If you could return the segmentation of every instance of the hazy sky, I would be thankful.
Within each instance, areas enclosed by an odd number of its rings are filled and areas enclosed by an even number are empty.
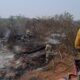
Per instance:
[[[14,16],[19,15],[23,15],[27,17],[36,17],[40,16],[38,17],[45,16],[52,16],[56,14],[60,14],[66,12],[64,11],[70,12],[73,16],[74,14],[74,18],[76,19],[80,19],[80,0],[0,0],[0,16],[3,17],[8,17],[12,15]]]

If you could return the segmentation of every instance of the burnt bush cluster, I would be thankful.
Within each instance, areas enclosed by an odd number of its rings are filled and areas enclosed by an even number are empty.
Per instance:
[[[73,17],[70,13],[66,12],[65,13],[60,15],[56,15],[53,17],[46,17],[38,18],[40,17],[32,18],[28,18],[21,16],[12,16],[8,18],[0,18],[0,39],[4,39],[4,40],[8,38],[7,43],[10,44],[14,42],[15,42],[15,38],[18,38],[15,36],[20,36],[20,38],[25,35],[26,37],[26,31],[29,30],[35,35],[37,39],[40,39],[44,41],[46,36],[48,36],[52,33],[58,32],[61,33],[65,33],[67,36],[67,40],[68,44],[73,45],[76,34],[77,31],[80,25],[80,21],[79,20],[75,21],[73,18]]]

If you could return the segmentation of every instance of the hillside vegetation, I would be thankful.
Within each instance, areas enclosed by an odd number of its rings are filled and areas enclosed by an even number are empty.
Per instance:
[[[18,35],[26,35],[26,30],[30,30],[32,33],[33,34],[37,37],[36,38],[42,41],[45,41],[45,37],[46,37],[52,34],[53,33],[65,33],[66,35],[66,39],[64,43],[66,43],[68,47],[68,43],[69,45],[69,46],[74,48],[74,41],[76,36],[77,30],[78,30],[80,26],[80,22],[79,20],[75,21],[73,17],[70,13],[66,12],[65,13],[60,15],[56,15],[52,17],[46,17],[38,18],[40,17],[32,18],[28,18],[21,16],[12,16],[8,18],[0,18],[0,39],[3,39],[4,38],[6,34],[9,35],[6,44],[8,44],[8,45],[13,43],[14,45],[16,41],[16,38],[13,36]],[[9,30],[10,32],[10,34],[8,34]]]

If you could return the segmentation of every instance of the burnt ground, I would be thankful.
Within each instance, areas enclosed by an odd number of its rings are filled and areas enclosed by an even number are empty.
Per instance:
[[[74,73],[75,71],[73,67],[75,66],[74,61],[75,63],[74,58],[77,52],[73,47],[74,47],[74,42],[76,35],[77,31],[80,27],[80,21],[77,21],[73,20],[72,15],[68,13],[65,13],[63,14],[48,18],[31,18],[33,19],[21,17],[18,16],[5,19],[1,18],[0,23],[1,27],[0,28],[0,47],[2,47],[5,45],[7,45],[8,49],[10,49],[16,54],[21,52],[22,53],[16,56],[2,69],[0,69],[0,80],[17,80],[15,79],[22,80],[53,80],[53,79],[55,80],[66,75],[68,75],[68,73]],[[44,49],[43,51],[34,52],[34,54],[33,54],[30,52],[32,54],[27,55],[26,52],[24,55],[22,52],[25,51],[30,51],[37,43],[35,42],[39,42],[39,44],[42,42],[46,41],[46,37],[49,37],[50,42],[57,43],[59,43],[59,38],[61,43],[62,42],[59,47],[59,45],[55,45],[57,46],[53,48],[53,54],[56,53],[58,53],[59,54],[54,57],[51,56],[50,60],[48,64],[45,64],[45,53]],[[14,49],[15,46],[19,46],[21,50],[16,52],[16,48]],[[55,72],[53,69],[53,64],[52,60],[56,61],[55,62]],[[29,46],[26,48],[25,50],[25,46]],[[62,57],[61,59],[60,55],[61,53]],[[48,36],[52,36],[50,37]],[[38,41],[42,41],[40,42]],[[27,32],[29,33],[26,33]]]
[[[26,51],[24,50],[30,51],[28,52],[26,52],[16,53],[13,59],[14,60],[11,60],[7,65],[6,64],[4,69],[0,71],[0,76],[1,80],[54,80],[52,79],[57,80],[64,77],[68,77],[69,74],[75,74],[76,76],[76,70],[75,65],[74,56],[73,54],[75,53],[72,48],[69,44],[65,38],[62,43],[54,45],[52,45],[53,47],[53,51],[51,55],[50,54],[49,63],[47,64],[45,64],[45,47],[44,45],[38,48],[34,48],[34,50],[32,46],[31,45],[32,49],[31,51],[27,50],[27,48],[22,48],[21,46],[21,51]],[[53,40],[55,44],[55,39],[54,41],[52,37],[52,42]],[[57,36],[60,37],[60,35]],[[54,60],[54,65],[53,63]]]
[[[61,61],[59,56],[58,56],[54,59],[55,63],[55,66],[53,66],[53,62],[51,59],[50,62],[48,64],[43,67],[39,67],[36,69],[30,70],[32,71],[27,72],[27,71],[26,69],[24,75],[23,75],[17,80],[59,80],[60,78],[67,77],[69,73],[70,74],[76,74],[76,70],[74,62],[73,56],[66,53],[63,54],[64,56]],[[77,80],[76,77],[75,80]]]
[[[33,50],[33,53],[25,54],[26,53],[22,54],[16,54],[13,59],[13,60],[10,61],[9,64],[8,63],[5,67],[7,68],[5,68],[1,71],[0,72],[1,79],[0,80],[57,80],[61,78],[68,77],[69,74],[76,74],[74,75],[78,74],[76,72],[76,68],[75,64],[74,57],[72,54],[68,54],[71,53],[66,49],[65,45],[61,44],[63,45],[57,46],[58,47],[54,49],[54,46],[53,49],[52,55],[50,55],[49,62],[48,64],[45,64],[45,52],[44,48],[41,49],[36,51],[35,53]],[[54,65],[53,63],[54,60]]]
[[[52,54],[56,53],[58,54],[54,56],[56,57],[52,57],[52,55],[48,64],[45,64],[45,55],[43,56],[37,57],[39,58],[35,57],[32,61],[36,63],[35,64],[36,67],[35,67],[31,65],[32,69],[31,70],[30,66],[28,70],[26,69],[24,74],[19,77],[18,80],[59,80],[61,78],[68,77],[69,74],[75,74],[76,76],[77,72],[75,71],[77,71],[74,60],[74,56],[72,54],[70,55],[62,46],[61,48],[57,47],[59,48],[52,52],[54,53]],[[40,52],[37,54],[42,54],[43,52],[43,55],[45,51],[44,50]],[[54,61],[55,64],[53,66],[53,59]],[[61,59],[60,53],[61,53],[62,57]],[[34,53],[33,55],[31,53],[32,58],[33,57]],[[77,80],[75,76],[74,80]]]

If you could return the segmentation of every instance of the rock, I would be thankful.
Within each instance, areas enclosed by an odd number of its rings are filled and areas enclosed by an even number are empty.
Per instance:
[[[50,37],[47,37],[47,41],[50,43],[55,45],[60,44],[62,39],[65,39],[66,35],[63,33],[59,34],[61,33],[53,33],[53,35],[52,33]]]

